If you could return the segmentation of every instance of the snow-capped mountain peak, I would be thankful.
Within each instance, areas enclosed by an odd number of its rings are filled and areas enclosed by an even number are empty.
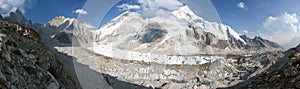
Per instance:
[[[99,29],[101,34],[100,37],[100,38],[104,38],[102,37],[113,34],[116,30],[117,29],[122,27],[123,26],[127,27],[134,28],[134,30],[138,30],[139,27],[142,27],[142,25],[144,22],[141,15],[135,12],[125,11],[127,12],[125,12],[111,20],[110,22],[103,26]]]
[[[225,40],[235,40],[240,42],[245,45],[246,44],[247,44],[244,40],[239,37],[238,33],[234,31],[231,27],[223,24],[214,22],[210,22],[205,20],[201,17],[197,16],[187,5],[185,6],[179,8],[179,9],[172,12],[171,13],[178,18],[182,20],[187,21],[188,24],[189,22],[189,25],[194,24],[200,27],[206,31],[207,32],[213,33],[218,39]]]
[[[188,21],[190,21],[198,19],[203,19],[199,17],[186,5],[184,6],[179,8],[179,9],[172,12],[171,13],[176,16],[176,17],[180,19],[184,19]]]

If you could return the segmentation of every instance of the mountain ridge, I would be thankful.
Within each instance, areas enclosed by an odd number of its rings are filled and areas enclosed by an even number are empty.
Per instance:
[[[94,30],[96,29],[89,25],[84,23],[80,23],[77,19],[73,18],[69,18],[62,16],[58,16],[49,21],[48,23],[44,24],[37,23],[33,23],[25,18],[19,9],[15,9],[17,10],[14,12],[10,12],[10,14],[6,17],[4,17],[0,18],[1,19],[12,23],[17,24],[23,27],[34,29],[36,31],[41,35],[42,41],[44,43],[49,46],[77,46],[81,45],[82,46],[91,45],[93,41],[96,37],[96,33],[95,35],[94,32],[90,32],[89,30]]]
[[[198,16],[187,6],[183,6],[177,10],[170,12],[171,16],[167,18],[158,16],[151,18],[147,18],[143,19],[138,13],[134,12],[127,11],[121,14],[115,18],[110,22],[99,29],[101,35],[100,40],[97,41],[98,45],[112,45],[112,48],[116,48],[124,50],[129,50],[147,53],[147,52],[162,53],[166,53],[170,55],[187,55],[204,54],[223,51],[228,53],[236,51],[238,53],[243,53],[242,50],[248,50],[248,48],[267,49],[274,49],[271,47],[277,48],[277,46],[271,46],[267,48],[261,47],[265,45],[254,44],[248,45],[246,41],[229,26],[219,23],[206,21],[202,18]],[[271,41],[263,41],[267,44],[272,44]],[[132,18],[137,18],[139,21],[134,22]],[[136,15],[127,16],[128,13],[133,13]],[[131,19],[129,20],[116,20],[121,18],[124,19]],[[173,49],[175,48],[180,48],[177,50]],[[191,49],[193,50],[186,50]]]
[[[6,17],[1,17],[6,21],[12,22],[20,25],[25,27],[35,29],[42,37],[42,42],[54,46],[70,46],[76,44],[77,46],[84,45],[88,46],[95,45],[93,46],[102,45],[114,45],[115,48],[138,51],[139,52],[146,52],[167,53],[171,55],[193,54],[204,54],[216,52],[227,51],[227,53],[234,52],[240,53],[244,53],[243,50],[250,50],[247,49],[249,45],[229,26],[222,24],[214,22],[209,22],[198,16],[187,6],[183,6],[183,7],[169,13],[171,14],[170,18],[157,17],[145,19],[139,14],[135,12],[126,11],[115,18],[97,30],[89,26],[79,22],[76,18],[67,18],[63,16],[58,16],[51,20],[46,24],[40,24],[36,23],[34,24],[29,20],[26,19],[18,9],[14,12],[9,13],[13,15]],[[15,16],[17,18],[22,18],[19,20],[14,20]],[[173,48],[180,48],[177,51]],[[170,50],[175,52],[166,52]],[[259,49],[265,49],[262,47],[258,48]],[[185,16],[192,16],[190,18]],[[272,49],[271,47],[266,49]],[[192,49],[194,50],[187,50]]]

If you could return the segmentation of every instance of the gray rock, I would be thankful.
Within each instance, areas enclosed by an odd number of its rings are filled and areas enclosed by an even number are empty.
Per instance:
[[[22,32],[17,30],[23,30],[25,29],[17,25],[2,21],[0,21],[0,42],[1,46],[0,59],[0,89],[47,89],[49,85],[50,89],[57,89],[61,88],[60,85],[65,85],[69,89],[77,89],[72,81],[65,76],[67,75],[62,74],[62,69],[60,69],[54,72],[49,70],[49,69],[55,70],[56,68],[63,68],[61,61],[58,61],[54,52],[51,51],[48,47],[41,43],[35,40],[30,38],[31,34],[24,35]],[[49,76],[46,72],[56,73],[56,76]],[[54,78],[62,78],[58,80],[65,80],[63,81],[58,81]],[[39,63],[46,64],[40,67]],[[26,29],[28,31],[32,31],[32,29]],[[6,40],[6,36],[11,37]],[[51,68],[50,65],[56,66]],[[43,59],[38,61],[37,59]]]
[[[41,56],[38,61],[38,65],[42,68],[46,70],[48,70],[50,67],[50,61],[49,57],[45,56]]]
[[[19,51],[24,58],[25,56],[25,58],[29,56],[27,54],[24,50],[20,49],[19,50]]]
[[[12,59],[11,58],[10,54],[6,51],[4,51],[1,55],[1,57],[5,59],[7,62],[11,62]]]
[[[8,81],[7,80],[4,74],[0,72],[0,82],[4,83],[4,82]]]
[[[51,81],[49,85],[48,84],[48,89],[59,89],[59,87],[60,87],[58,82],[55,78],[51,73],[47,72],[48,75],[51,76]]]
[[[32,54],[28,54],[26,58],[29,60],[36,59],[36,57]]]
[[[14,75],[14,71],[9,67],[5,69],[5,72],[11,75]]]
[[[18,78],[15,76],[12,75],[8,76],[7,80],[11,83],[14,83],[18,81]]]

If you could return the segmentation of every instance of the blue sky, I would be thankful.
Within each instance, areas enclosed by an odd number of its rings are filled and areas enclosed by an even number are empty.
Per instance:
[[[252,37],[259,35],[265,38],[278,42],[283,45],[289,42],[293,37],[300,36],[300,17],[300,9],[299,0],[225,0],[181,0],[181,2],[188,5],[200,16],[209,21],[219,22],[220,19],[223,24],[231,26],[234,30],[241,34],[246,34]],[[111,20],[111,19],[127,10],[119,7],[123,4],[134,5],[139,6],[129,10],[136,11],[143,8],[143,4],[141,2],[146,0],[0,0],[0,11],[1,13],[9,11],[10,8],[16,7],[20,8],[24,12],[26,17],[34,22],[42,23],[46,23],[50,20],[57,16],[65,16],[71,18],[77,18],[81,21],[85,21],[97,27]],[[160,5],[160,7],[171,10],[175,7],[179,5],[178,3],[171,3],[177,0],[147,0],[156,2],[154,1],[161,2],[151,6]],[[166,4],[160,1],[171,1]]]
[[[72,18],[77,18],[77,14],[75,14],[71,11],[82,8],[82,7],[86,1],[87,0],[29,0],[32,2],[28,4],[31,6],[29,8],[25,8],[25,14],[26,18],[27,18],[33,21],[33,22],[42,23],[46,23],[52,19],[57,16],[64,16]]]

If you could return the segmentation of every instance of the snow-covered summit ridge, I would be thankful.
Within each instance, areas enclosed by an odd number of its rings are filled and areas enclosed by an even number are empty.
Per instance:
[[[197,16],[186,4],[185,6],[181,7],[177,10],[170,12],[178,18],[186,21],[190,24],[195,24],[199,26],[207,32],[211,32],[212,33],[219,39],[226,40],[235,39],[240,41],[244,44],[247,44],[244,40],[240,38],[238,33],[234,31],[231,27],[226,25],[214,22],[210,22],[205,20],[201,17]]]
[[[111,21],[99,29],[101,34],[100,37],[100,38],[104,38],[102,37],[113,34],[113,31],[114,33],[116,29],[120,28],[125,25],[127,26],[131,26],[135,28],[136,27],[141,27],[141,25],[139,25],[138,22],[144,23],[143,22],[143,20],[141,15],[135,12],[125,11],[127,12],[125,12],[111,20]],[[136,21],[137,23],[138,24],[133,24],[131,23],[135,23]]]
[[[190,21],[198,19],[202,20],[204,19],[198,16],[186,5],[186,6],[181,7],[177,10],[171,12],[172,14],[176,16],[176,17],[180,19],[184,19],[188,21]]]

